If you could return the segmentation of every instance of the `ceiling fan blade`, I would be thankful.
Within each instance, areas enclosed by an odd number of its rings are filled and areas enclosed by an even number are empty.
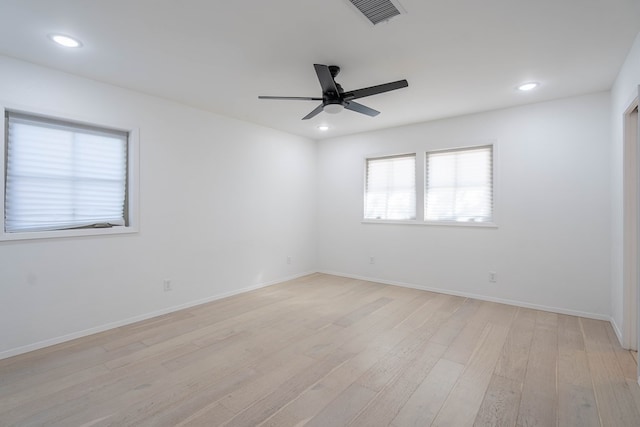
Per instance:
[[[301,100],[318,101],[322,101],[323,99],[324,98],[308,97],[292,97],[272,96],[258,96],[259,99],[281,100]]]
[[[367,115],[372,117],[376,116],[381,113],[378,111],[358,103],[351,101],[345,101],[343,104],[346,109]]]
[[[370,96],[394,90],[406,87],[408,87],[407,79],[393,82],[370,87],[359,89],[353,91],[345,92],[343,95],[344,99],[349,100]]]
[[[302,120],[307,120],[312,118],[319,114],[319,113],[323,111],[324,104],[321,104],[317,107],[311,112],[309,114],[302,118]]]
[[[324,94],[328,92],[332,92],[338,95],[338,89],[334,80],[332,76],[328,66],[320,64],[314,64],[314,67]]]

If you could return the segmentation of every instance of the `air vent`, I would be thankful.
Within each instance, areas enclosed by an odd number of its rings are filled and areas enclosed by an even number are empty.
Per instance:
[[[398,1],[393,2],[389,0],[348,0],[374,25],[387,21],[392,18],[401,14],[402,12],[402,7],[396,2]]]

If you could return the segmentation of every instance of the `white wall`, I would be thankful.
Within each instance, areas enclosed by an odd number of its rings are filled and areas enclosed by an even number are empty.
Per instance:
[[[608,319],[611,308],[610,275],[610,116],[609,93],[604,92],[579,97],[322,141],[318,145],[318,239],[319,268],[323,271],[468,295]],[[498,229],[487,228],[370,224],[361,224],[363,200],[363,160],[367,155],[401,153],[486,143],[490,139],[498,142],[497,213]],[[497,284],[488,283],[488,271],[497,271]],[[375,264],[369,264],[369,256],[375,256]]]
[[[612,317],[619,334],[623,324],[623,163],[624,131],[623,120],[624,112],[638,95],[638,85],[640,85],[640,33],[636,39],[611,90],[612,146],[612,184],[611,188],[612,200],[612,249],[611,253],[612,265]]]
[[[32,65],[0,56],[0,101],[99,123],[123,123],[138,126],[140,130],[140,232],[134,235],[0,242],[0,358],[83,334],[171,310],[176,307],[296,276],[315,269],[315,172],[316,147],[313,141],[190,108],[171,102]],[[174,291],[163,293],[161,281],[167,277],[173,280]],[[291,266],[286,263],[287,255],[294,257]]]

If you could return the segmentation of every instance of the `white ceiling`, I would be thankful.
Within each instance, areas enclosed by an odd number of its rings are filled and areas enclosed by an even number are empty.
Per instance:
[[[243,1],[195,0],[0,0],[0,54],[10,56],[270,127],[316,139],[335,136],[610,89],[636,34],[640,31],[640,0],[626,0],[399,0],[408,13],[374,27],[346,0],[257,0]],[[373,118],[348,111],[335,115],[322,113],[307,122],[300,119],[314,108],[318,102],[257,100],[257,95],[321,96],[321,91],[312,64],[338,65],[343,69],[337,79],[346,91],[406,78],[410,87],[358,100],[382,113]],[[55,31],[75,36],[85,44],[82,49],[69,50],[52,44],[46,35]],[[541,87],[533,93],[516,92],[515,85],[530,80],[541,82]],[[331,126],[331,130],[321,134],[316,127],[323,122]]]

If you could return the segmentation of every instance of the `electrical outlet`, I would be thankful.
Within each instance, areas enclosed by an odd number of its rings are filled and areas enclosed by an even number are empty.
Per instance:
[[[292,258],[291,256],[287,256],[287,260],[286,258],[287,264],[292,264]]]
[[[496,283],[497,281],[497,276],[496,272],[492,272],[494,271],[490,272],[489,273],[489,282],[492,283]]]
[[[163,288],[165,292],[173,290],[172,289],[172,283],[170,279],[167,279],[163,280]]]
[[[371,256],[369,258],[369,263],[371,264],[375,264],[375,257]]]

